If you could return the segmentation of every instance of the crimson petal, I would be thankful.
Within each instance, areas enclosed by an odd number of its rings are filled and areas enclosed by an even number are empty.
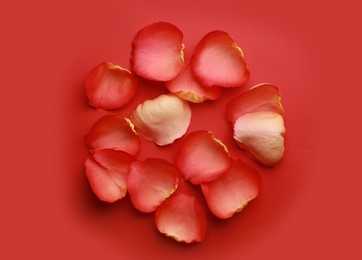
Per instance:
[[[240,211],[252,200],[258,196],[261,183],[261,179],[256,169],[249,166],[240,161],[234,161],[232,167],[228,170],[226,174],[214,181],[207,183],[201,184],[202,190],[209,208],[215,216],[224,219],[232,217],[235,213]]]

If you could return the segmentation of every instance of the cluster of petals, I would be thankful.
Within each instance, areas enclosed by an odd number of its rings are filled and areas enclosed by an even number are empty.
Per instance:
[[[196,46],[194,52],[189,61],[185,61],[184,52],[183,33],[174,25],[164,22],[158,22],[145,27],[138,32],[133,41],[129,69],[107,62],[101,63],[90,72],[85,82],[86,91],[90,106],[110,110],[121,108],[129,102],[137,92],[139,77],[152,81],[163,82],[170,93],[148,100],[136,106],[126,118],[117,113],[110,113],[96,121],[85,138],[91,156],[85,160],[86,175],[91,188],[97,197],[104,202],[112,203],[123,198],[128,194],[134,207],[144,213],[154,212],[157,229],[165,235],[186,243],[199,242],[205,238],[207,227],[206,211],[200,198],[186,185],[199,186],[210,212],[217,217],[223,219],[230,218],[258,196],[262,181],[258,171],[251,166],[231,157],[226,146],[209,131],[203,130],[187,133],[190,125],[192,113],[189,103],[201,103],[207,100],[217,100],[221,95],[222,89],[239,87],[246,83],[250,75],[243,52],[227,32],[221,31],[213,31],[205,35]],[[236,145],[249,154],[258,162],[266,166],[273,166],[282,158],[284,151],[284,111],[281,104],[281,96],[277,87],[270,84],[260,84],[247,91],[227,104],[226,115],[232,126]],[[149,158],[142,161],[136,158],[141,146],[140,137],[159,146],[171,145],[175,140],[180,139],[181,144],[174,162],[169,162],[161,158]]]

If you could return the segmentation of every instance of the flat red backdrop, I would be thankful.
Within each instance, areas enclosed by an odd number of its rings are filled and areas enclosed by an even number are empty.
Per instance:
[[[1,172],[0,259],[361,259],[360,240],[361,235],[360,168],[354,163],[360,161],[360,119],[355,112],[361,111],[358,91],[360,68],[360,28],[361,22],[357,1],[251,1],[161,1],[122,0],[68,1],[50,1],[34,0],[1,4],[0,26],[1,100]],[[190,130],[209,129],[228,146],[233,157],[242,159],[256,166],[262,175],[263,183],[261,195],[242,212],[229,220],[221,221],[209,215],[209,229],[205,241],[199,244],[184,245],[165,238],[156,231],[152,214],[141,214],[132,208],[129,198],[111,205],[99,202],[91,192],[85,177],[83,162],[88,155],[82,139],[96,119],[107,112],[88,108],[83,83],[87,73],[100,62],[107,60],[128,68],[132,40],[136,32],[144,26],[157,21],[168,21],[179,27],[185,33],[186,57],[190,56],[195,45],[203,35],[212,30],[218,29],[227,31],[243,49],[251,72],[251,79],[244,88],[224,91],[221,100],[193,106],[193,116]],[[258,166],[237,149],[231,138],[232,131],[224,116],[224,106],[227,101],[255,84],[268,81],[280,87],[286,112],[286,153],[284,158],[273,170]],[[146,85],[142,83],[137,96],[125,108],[115,111],[126,116],[139,102],[166,92],[161,84]],[[151,156],[174,160],[179,141],[172,147],[159,148],[144,140],[140,158]]]

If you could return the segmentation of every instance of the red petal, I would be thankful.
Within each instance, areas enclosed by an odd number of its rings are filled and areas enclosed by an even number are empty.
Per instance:
[[[253,88],[237,97],[228,103],[226,107],[227,116],[230,121],[234,123],[237,119],[239,117],[246,113],[262,111],[270,111],[278,113],[282,115],[285,114],[281,102],[281,95],[277,87],[270,84],[264,83],[254,86]]]
[[[127,178],[127,185],[131,200],[135,208],[143,212],[152,212],[177,189],[180,173],[176,167],[165,160],[153,158],[149,158],[142,162],[139,161],[132,164],[130,173]]]
[[[183,51],[184,47],[183,42],[183,33],[175,26],[169,23],[163,22],[158,22],[145,27],[138,32],[133,41],[131,57],[131,62],[133,70],[136,74],[150,80],[161,81],[169,81],[176,77],[182,70],[184,66],[184,55]]]
[[[183,142],[177,157],[176,164],[183,174],[185,179],[190,181],[194,184],[198,184],[214,180],[224,174],[230,167],[232,163],[232,160],[229,156],[226,146],[219,140],[214,138],[213,134],[211,132],[203,131],[197,131],[188,135]]]
[[[184,194],[180,194],[171,197],[162,204],[156,211],[155,222],[156,220],[156,225],[159,231],[167,236],[174,238],[176,241],[189,243],[194,242],[201,242],[205,236],[207,228],[207,222],[204,210],[202,206],[196,197]]]
[[[130,169],[130,165],[134,162],[134,157],[122,151],[110,150],[106,149],[97,151],[93,154],[93,158],[89,158],[85,161],[86,173],[88,180],[93,191],[100,200],[111,203],[123,198],[127,193],[126,178]]]
[[[191,110],[187,101],[185,101],[171,94],[169,95],[162,95],[152,100],[148,100],[137,106],[136,110],[132,112],[130,118],[135,127],[135,130],[147,140],[154,142],[159,145],[166,145],[183,136],[186,132],[189,126],[191,118]]]
[[[236,44],[232,38],[225,32],[221,31],[213,31],[204,36],[204,38],[199,42],[191,59],[191,66],[196,77],[200,81],[202,85],[207,86],[236,87],[243,85],[249,79],[249,72],[241,49]]]
[[[248,113],[238,118],[234,125],[234,138],[239,146],[241,148],[250,153],[257,161],[266,166],[272,166],[278,162],[283,157],[284,151],[284,136],[285,130],[283,117],[278,113],[267,111],[262,111],[260,112]]]
[[[217,180],[207,183],[201,185],[207,203],[212,213],[218,217],[223,219],[232,217],[235,213],[240,211],[252,200],[258,196],[260,185],[261,187],[261,179],[257,171],[250,166],[246,165],[240,161],[234,161],[233,165],[227,172],[227,173]]]
[[[179,97],[194,103],[200,103],[206,100],[215,100],[219,98],[221,94],[221,90],[220,87],[203,87],[197,80],[194,76],[189,64],[187,64],[183,71],[173,80],[166,83],[166,86],[171,93],[173,93]]]
[[[107,62],[103,62],[93,69],[88,76],[85,82],[87,96],[88,96],[90,106],[97,108],[112,109],[120,108],[130,101],[135,94],[137,90],[138,86],[136,78],[126,69],[120,67]]]
[[[140,148],[140,141],[138,135],[133,131],[131,123],[126,119],[119,115],[112,114],[104,116],[97,121],[93,126],[88,134],[85,138],[87,144],[92,153],[96,150],[106,149],[110,149],[121,150],[133,155],[137,154]]]

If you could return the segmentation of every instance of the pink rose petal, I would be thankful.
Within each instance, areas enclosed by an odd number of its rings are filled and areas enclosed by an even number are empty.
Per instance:
[[[172,143],[177,139],[183,136],[186,132],[189,126],[191,118],[191,110],[187,101],[185,101],[173,95],[169,94],[170,95],[162,95],[152,100],[148,100],[138,106],[131,114],[130,118],[135,127],[136,131],[147,140],[155,143],[160,146]]]
[[[232,217],[237,212],[241,211],[249,202],[257,197],[259,193],[259,189],[261,185],[261,178],[256,170],[240,161],[234,161],[232,167],[228,170],[226,174],[216,180],[207,183],[201,184],[204,195],[208,205],[213,214],[218,217],[224,219]]]
[[[121,67],[108,62],[103,62],[94,68],[90,73],[85,81],[86,91],[89,101],[90,106],[97,108],[112,109],[120,108],[129,102],[135,94],[138,88],[138,84],[136,79],[128,70]]]
[[[267,111],[249,113],[239,117],[234,124],[234,138],[239,146],[241,148],[250,153],[257,161],[266,166],[273,166],[283,157],[284,151],[284,138],[285,130],[283,117],[278,113]]]
[[[147,79],[157,81],[169,81],[176,77],[182,70],[184,66],[184,55],[183,51],[184,47],[183,42],[183,33],[175,26],[169,23],[163,22],[159,22],[147,26],[140,30],[134,38],[132,46],[131,61],[133,72]]]
[[[253,112],[264,111],[270,111],[278,113],[284,116],[284,111],[281,102],[281,95],[277,87],[273,85],[267,83],[263,83],[255,86],[251,89],[237,97],[228,103],[226,107],[227,116],[229,120],[233,123],[241,116],[247,113]]]
[[[138,135],[134,132],[132,128],[133,126],[128,119],[122,117],[122,116],[114,114],[104,116],[97,121],[92,127],[90,131],[85,138],[87,145],[92,153],[97,150],[106,149],[110,149],[121,150],[133,155],[137,154],[140,148],[140,141]]]
[[[176,241],[189,243],[194,242],[200,242],[205,238],[207,227],[207,222],[205,213],[203,207],[195,196],[180,193],[167,199],[156,211],[155,222],[156,220],[156,225],[159,231],[167,236],[174,238]]]
[[[88,180],[93,191],[100,200],[111,203],[121,199],[125,196],[127,191],[126,178],[129,172],[131,164],[134,162],[134,157],[122,151],[112,150],[98,150],[89,158],[85,161],[86,173]]]
[[[179,170],[172,164],[162,159],[150,158],[143,161],[145,162],[138,161],[132,164],[130,172],[127,178],[127,184],[132,203],[137,209],[143,212],[154,212],[158,206],[173,193],[174,193],[177,188],[180,174]]]
[[[249,78],[249,72],[241,49],[236,44],[232,38],[226,32],[220,31],[212,31],[203,37],[196,47],[193,55],[191,59],[191,66],[195,76],[204,86],[237,87],[242,86]]]
[[[185,179],[196,185],[206,182],[214,180],[224,174],[230,167],[232,163],[232,159],[230,157],[226,147],[221,141],[215,138],[211,132],[203,131],[204,130],[191,133],[184,139],[177,156],[176,163],[177,166],[181,171]]]

